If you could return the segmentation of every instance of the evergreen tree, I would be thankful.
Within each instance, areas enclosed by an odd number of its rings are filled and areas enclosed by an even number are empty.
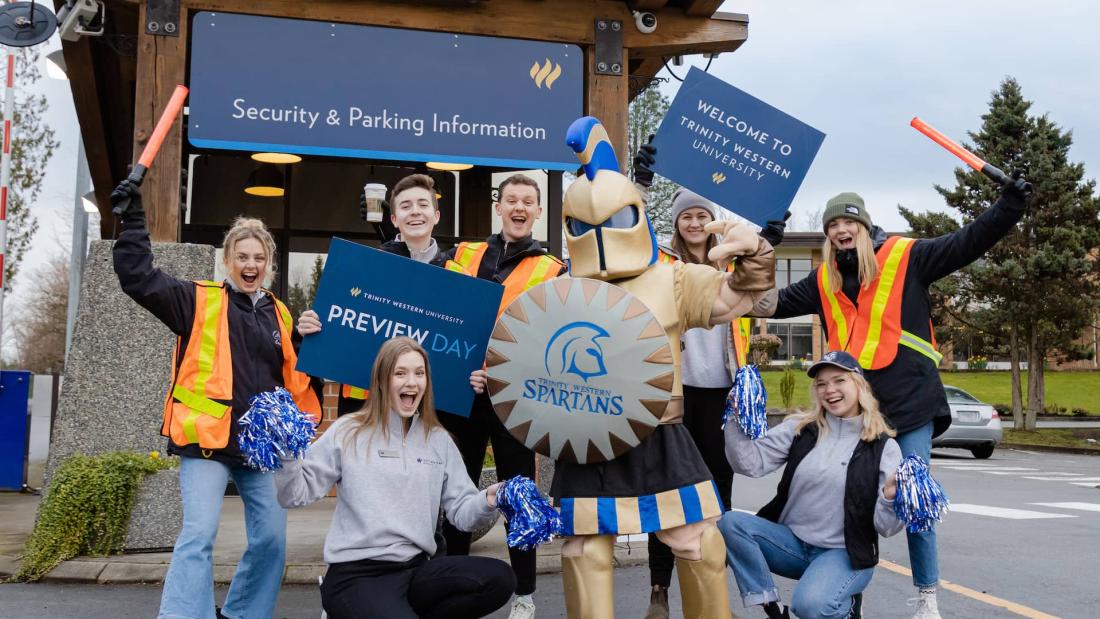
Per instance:
[[[1084,165],[1067,160],[1073,133],[1064,131],[1046,116],[1028,115],[1032,103],[1023,98],[1019,83],[1008,77],[994,93],[979,131],[968,133],[974,145],[966,145],[984,159],[1006,170],[1022,172],[1035,186],[1031,206],[1019,225],[964,275],[964,295],[970,307],[984,313],[986,322],[1004,325],[1013,364],[1013,396],[1017,401],[1020,385],[1019,361],[1025,357],[1029,365],[1026,414],[1019,412],[1020,403],[1013,401],[1017,428],[1035,429],[1035,416],[1044,410],[1044,362],[1049,356],[1070,361],[1087,353],[1074,344],[1084,328],[1094,323],[1100,304],[1100,200],[1095,195],[1095,181],[1084,179]],[[956,187],[935,189],[969,222],[994,202],[1000,189],[979,173],[968,168],[955,170]]]
[[[650,87],[637,95],[630,103],[628,113],[628,140],[629,160],[633,157],[641,145],[645,144],[649,136],[656,133],[670,106],[670,100],[655,87]],[[671,208],[672,196],[678,185],[656,174],[653,183],[649,189],[646,210],[657,236],[661,238],[669,238],[673,230],[673,223],[671,219]]]
[[[300,283],[296,282],[290,286],[286,300],[286,304],[292,315],[296,317],[311,307],[315,298],[324,265],[324,260],[319,254],[315,259],[311,272],[304,286]]]

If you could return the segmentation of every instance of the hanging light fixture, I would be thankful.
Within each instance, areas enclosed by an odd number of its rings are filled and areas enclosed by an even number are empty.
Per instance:
[[[302,157],[298,155],[290,153],[268,152],[260,152],[251,154],[251,158],[257,162],[275,164],[293,164],[301,161]]]
[[[439,162],[427,162],[426,167],[430,169],[442,171],[460,171],[467,170],[473,167],[473,164],[463,163]]]
[[[270,164],[260,164],[250,174],[244,191],[248,194],[263,197],[280,197],[284,195],[284,177],[278,168]]]

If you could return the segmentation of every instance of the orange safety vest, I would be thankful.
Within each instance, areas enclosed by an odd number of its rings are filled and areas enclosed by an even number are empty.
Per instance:
[[[366,400],[369,395],[369,390],[347,384],[343,384],[341,388],[341,396],[346,399],[351,399]]]
[[[934,339],[931,343],[901,327],[902,298],[908,263],[914,239],[894,236],[888,239],[876,253],[879,274],[869,287],[861,287],[857,300],[858,306],[854,306],[846,294],[833,292],[828,276],[828,268],[818,267],[818,288],[828,335],[828,346],[830,351],[844,350],[852,354],[864,369],[877,370],[890,365],[896,356],[899,345],[906,346],[924,355],[938,365],[943,356],[936,351]]]
[[[228,320],[229,292],[223,282],[196,281],[195,316],[189,339],[183,357],[179,358],[179,346],[182,338],[178,338],[172,359],[178,360],[173,369],[172,386],[165,403],[161,433],[180,446],[197,444],[204,449],[221,449],[228,445],[232,420],[231,409],[233,382]],[[283,382],[298,407],[316,420],[320,419],[321,406],[307,375],[295,370],[297,358],[292,342],[292,317],[286,306],[272,295],[277,314],[283,359]]]
[[[531,256],[525,258],[517,265],[503,282],[504,292],[498,312],[498,317],[511,302],[528,289],[557,276],[564,264],[554,256],[547,254]],[[462,273],[476,278],[481,261],[488,247],[487,242],[462,242],[456,248],[454,258],[447,261],[445,268],[452,271]]]
[[[752,318],[743,317],[730,322],[730,334],[736,363],[738,368],[747,366],[749,349],[752,332]],[[678,261],[677,257],[659,248],[658,263],[672,264]],[[734,269],[734,265],[731,261],[725,270],[731,273]]]

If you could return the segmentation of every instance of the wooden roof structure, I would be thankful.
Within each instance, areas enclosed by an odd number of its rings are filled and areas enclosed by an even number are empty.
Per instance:
[[[384,0],[102,0],[106,13],[104,36],[63,42],[65,61],[99,208],[102,212],[102,235],[111,238],[115,219],[109,213],[109,193],[143,147],[176,84],[187,84],[189,15],[199,11],[216,11],[570,43],[584,48],[588,68],[585,81],[585,111],[602,119],[621,156],[625,157],[627,107],[630,98],[647,85],[668,58],[681,55],[732,52],[747,39],[748,16],[716,11],[722,0],[432,0],[415,2]],[[180,212],[172,206],[180,194],[183,153],[181,123],[177,121],[143,187],[149,208],[149,225],[154,241],[175,241],[179,239]],[[619,20],[622,24],[622,76],[599,75],[594,69],[595,20]],[[159,12],[178,2],[179,19],[174,37],[147,33],[150,11]],[[648,35],[635,28],[632,10],[651,11],[659,18],[656,31]],[[65,1],[54,0],[55,9]]]

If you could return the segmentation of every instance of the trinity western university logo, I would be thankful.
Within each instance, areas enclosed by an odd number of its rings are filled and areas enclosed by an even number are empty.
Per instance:
[[[645,304],[618,286],[591,279],[563,277],[535,286],[512,302],[499,319],[491,337],[486,363],[489,376],[488,389],[496,411],[508,431],[530,449],[558,460],[585,463],[609,460],[630,450],[653,431],[667,406],[673,384],[672,354],[665,331]]]
[[[529,72],[530,77],[538,88],[545,86],[547,90],[551,89],[553,84],[562,74],[561,64],[553,63],[546,57],[544,64],[540,65],[537,61],[533,64]]]
[[[715,184],[720,184],[728,178],[724,174],[720,172],[715,172],[717,173],[712,174],[712,179]]]

